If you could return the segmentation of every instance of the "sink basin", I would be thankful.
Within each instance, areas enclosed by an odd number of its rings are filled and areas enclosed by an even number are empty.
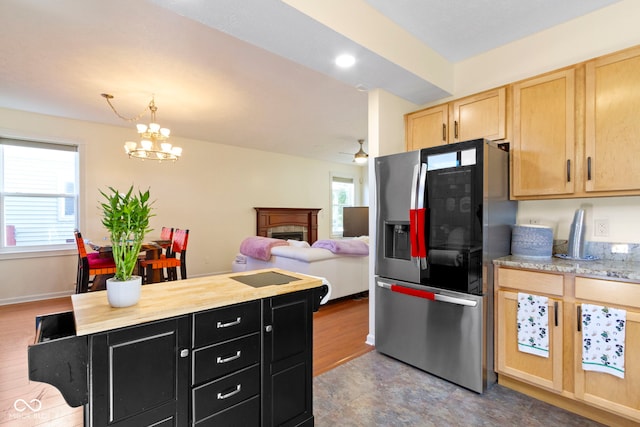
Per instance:
[[[252,287],[257,288],[266,286],[287,284],[294,281],[301,280],[298,278],[275,272],[263,272],[249,275],[233,276],[230,278]]]

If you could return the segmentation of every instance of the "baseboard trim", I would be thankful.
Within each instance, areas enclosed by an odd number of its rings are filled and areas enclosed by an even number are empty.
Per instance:
[[[43,294],[20,296],[20,297],[0,299],[0,306],[30,302],[58,298],[73,295],[75,291],[71,290],[66,291],[62,291]]]
[[[526,383],[508,377],[503,374],[498,374],[498,384],[550,404],[606,425],[610,426],[629,427],[638,426],[637,422],[591,406],[580,401],[554,393]]]

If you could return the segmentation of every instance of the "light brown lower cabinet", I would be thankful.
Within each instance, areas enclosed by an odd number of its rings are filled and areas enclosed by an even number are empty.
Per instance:
[[[500,291],[498,295],[498,342],[503,344],[498,347],[498,371],[551,390],[562,391],[562,349],[563,337],[560,323],[556,323],[556,316],[561,317],[561,300],[549,298],[548,313],[550,313],[548,330],[550,349],[548,358],[518,351],[517,338],[517,318],[518,292]]]
[[[499,383],[547,402],[609,425],[624,426],[640,426],[640,283],[634,283],[579,277],[572,274],[551,273],[496,266],[495,311],[496,320],[495,363]],[[583,303],[626,309],[625,342],[625,372],[624,379],[605,373],[582,370],[582,332],[580,326],[580,307]],[[518,291],[548,297],[549,341],[549,358],[542,357],[519,351],[517,344],[517,319]]]
[[[576,347],[574,364],[575,368],[575,392],[576,398],[603,409],[612,411],[636,420],[640,423],[640,284],[619,282],[579,277],[575,277],[575,285],[576,303],[575,307],[576,318],[579,314],[578,307],[581,303],[597,304],[626,310],[625,341],[625,365],[624,380],[608,374],[590,371],[586,371],[581,368],[581,354],[582,332],[576,329],[575,336]]]

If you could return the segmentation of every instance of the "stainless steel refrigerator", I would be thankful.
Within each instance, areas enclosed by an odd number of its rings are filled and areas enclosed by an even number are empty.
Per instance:
[[[481,394],[496,379],[493,364],[493,259],[510,253],[511,226],[515,223],[517,203],[509,200],[508,179],[508,146],[481,139],[375,158],[377,209],[377,240],[375,274],[375,344],[378,351]]]

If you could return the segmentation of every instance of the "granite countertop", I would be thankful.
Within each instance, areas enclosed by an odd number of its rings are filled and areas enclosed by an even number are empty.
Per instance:
[[[559,258],[555,257],[543,258],[516,256],[510,255],[493,260],[494,265],[535,270],[588,276],[632,281],[636,282],[640,282],[640,262],[634,261],[625,261],[605,259],[593,260],[572,260]]]
[[[139,324],[197,312],[244,302],[261,299],[322,286],[322,279],[279,269],[269,269],[217,275],[146,285],[142,286],[140,302],[132,307],[113,308],[108,304],[106,291],[101,291],[72,295],[72,302],[76,328],[76,336],[87,335]],[[244,284],[231,277],[256,275],[264,272],[274,272],[298,278],[285,284],[256,287]]]

